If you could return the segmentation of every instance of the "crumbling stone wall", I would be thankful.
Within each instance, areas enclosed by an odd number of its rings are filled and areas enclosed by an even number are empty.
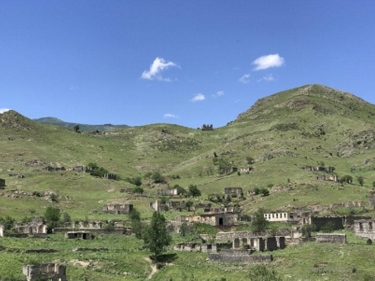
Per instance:
[[[360,237],[367,238],[374,240],[375,238],[375,220],[373,219],[363,219],[361,220],[356,220],[355,219],[353,228],[355,235]]]
[[[227,250],[223,250],[217,253],[209,253],[209,260],[215,262],[232,262],[253,263],[268,263],[272,261],[273,259],[272,255],[252,255],[250,250],[237,250],[229,249]]]
[[[45,279],[53,281],[67,281],[66,270],[66,266],[64,265],[53,263],[42,263],[44,264],[36,265],[23,265],[23,274],[27,276],[26,277],[27,281],[45,280]]]
[[[111,204],[103,206],[102,213],[107,214],[127,214],[131,211],[133,210],[133,204]]]
[[[205,125],[207,124],[203,124],[201,128],[203,132],[204,131],[212,131],[213,129],[213,125],[212,124],[208,125],[209,124]]]
[[[243,189],[240,187],[227,187],[223,189],[225,190],[224,191],[225,195],[233,195],[242,196],[243,194]]]
[[[345,244],[346,242],[346,234],[342,234],[326,233],[318,233],[315,238],[316,238],[316,241],[320,243],[338,243]]]

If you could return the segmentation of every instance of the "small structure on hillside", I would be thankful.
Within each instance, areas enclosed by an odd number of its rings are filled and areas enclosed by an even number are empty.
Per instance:
[[[278,212],[264,213],[264,216],[267,221],[274,222],[285,222],[289,223],[302,224],[302,225],[307,224],[311,224],[311,212],[309,211],[302,211],[298,212]]]
[[[176,222],[179,226],[180,225],[184,223],[191,223],[198,222],[204,224],[208,224],[214,226],[233,226],[238,219],[238,214],[231,212],[209,212],[200,215],[196,215],[182,216],[176,217]]]
[[[161,189],[157,190],[157,194],[160,196],[177,196],[178,194],[178,189],[176,188],[172,189]]]
[[[355,220],[354,223],[354,227],[353,227],[355,235],[360,237],[367,238],[372,239],[370,240],[375,240],[375,220],[373,219],[362,219],[360,220]]]
[[[226,196],[232,196],[234,195],[239,197],[243,195],[243,189],[240,187],[226,187],[225,189],[224,187],[224,192]]]
[[[213,125],[212,124],[208,125],[209,124],[203,124],[201,128],[202,131],[212,131],[213,129]]]
[[[70,231],[65,233],[65,238],[70,239],[80,239],[84,240],[93,239],[94,237],[90,232],[80,231]]]
[[[107,214],[127,214],[133,210],[133,204],[108,204],[110,205],[105,205],[102,210],[102,213]]]
[[[66,266],[61,264],[53,263],[42,263],[44,264],[36,265],[23,265],[23,273],[26,277],[27,281],[45,280],[60,281],[67,281],[66,270]]]
[[[184,200],[180,201],[176,200],[165,201],[167,202],[163,203],[159,200],[154,201],[150,202],[150,207],[155,211],[161,211],[176,210],[181,211],[187,208]]]

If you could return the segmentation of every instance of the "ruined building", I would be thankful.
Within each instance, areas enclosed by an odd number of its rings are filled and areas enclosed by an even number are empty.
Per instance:
[[[213,125],[212,124],[210,125],[203,124],[201,128],[202,131],[212,131],[213,129]]]
[[[66,270],[66,266],[64,265],[53,263],[43,263],[45,264],[35,265],[23,265],[23,273],[26,277],[27,281],[47,280],[56,281],[67,281]]]
[[[363,219],[359,220],[355,220],[354,223],[354,227],[353,225],[355,235],[360,237],[367,238],[374,240],[375,238],[375,220],[373,219]]]
[[[298,212],[278,212],[264,213],[264,216],[267,221],[274,222],[285,222],[289,223],[302,224],[302,225],[307,224],[311,224],[311,212],[307,211],[302,211]]]
[[[132,204],[111,204],[109,205],[105,205],[102,210],[102,213],[107,214],[127,214],[134,209]]]

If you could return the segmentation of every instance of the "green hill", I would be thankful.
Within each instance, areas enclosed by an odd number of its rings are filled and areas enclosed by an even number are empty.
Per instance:
[[[33,121],[34,121],[41,124],[45,124],[59,126],[71,129],[74,129],[76,125],[77,126],[78,126],[80,131],[105,131],[117,129],[122,128],[126,128],[130,126],[126,125],[114,125],[110,124],[96,125],[83,124],[77,123],[65,122],[57,118],[53,117],[41,117],[43,118],[33,119]]]
[[[250,215],[260,207],[270,211],[317,208],[324,209],[325,214],[343,214],[356,213],[373,216],[373,210],[362,208],[329,208],[330,205],[354,201],[368,202],[368,195],[375,181],[375,106],[350,94],[319,85],[308,85],[275,94],[257,101],[251,108],[223,127],[208,131],[196,130],[176,125],[160,124],[124,128],[98,132],[93,129],[79,133],[60,124],[48,125],[33,121],[14,111],[9,111],[0,115],[0,177],[6,181],[6,188],[0,191],[0,217],[10,216],[20,220],[26,216],[43,215],[47,206],[55,206],[70,214],[73,220],[93,219],[98,220],[116,220],[118,216],[101,214],[102,205],[113,203],[133,203],[146,221],[151,216],[150,201],[157,199],[156,189],[178,184],[186,189],[191,184],[197,185],[203,196],[193,199],[194,203],[208,202],[208,196],[213,193],[223,193],[224,187],[241,187],[247,191],[256,188],[267,188],[271,194],[266,197],[245,195],[246,199],[235,202],[243,209],[242,214]],[[195,275],[206,279],[193,280],[213,280],[207,272],[215,268],[219,274],[211,277],[228,276],[226,280],[242,280],[236,272],[225,272],[205,263],[201,255],[192,253],[193,259],[189,260],[188,253],[182,253],[177,264],[186,261]],[[120,180],[110,180],[91,176],[87,173],[72,171],[74,166],[86,166],[90,163],[95,163],[118,176]],[[307,166],[333,167],[338,177],[351,176],[354,183],[348,184],[317,179],[325,173],[303,170]],[[98,276],[91,276],[91,280],[132,280],[141,279],[148,275],[137,267],[138,277],[123,279],[117,276],[120,271],[116,269],[112,275],[109,270],[99,271]],[[285,260],[302,272],[303,265],[297,265],[291,248],[285,254],[277,253],[276,270],[282,272],[284,277],[288,275],[280,261]],[[125,178],[141,176],[144,196],[123,193],[126,188],[135,188]],[[252,167],[250,173],[219,173],[219,162],[238,169]],[[157,171],[166,177],[166,182],[155,184],[145,175]],[[172,266],[163,269],[155,280],[163,280],[177,269]],[[147,253],[137,252],[134,248],[128,253],[142,264]],[[88,276],[87,270],[74,268],[71,274],[80,280],[78,276]],[[35,195],[49,190],[55,194],[53,200]],[[293,280],[324,280],[312,275],[307,279],[299,279],[304,273],[298,273]],[[347,274],[340,271],[338,279],[329,280],[360,280],[356,279],[341,279]],[[174,219],[177,213],[165,212],[167,219]],[[364,184],[359,184],[358,177],[364,178]],[[47,166],[59,169],[46,170]],[[359,250],[352,250],[360,257]]]

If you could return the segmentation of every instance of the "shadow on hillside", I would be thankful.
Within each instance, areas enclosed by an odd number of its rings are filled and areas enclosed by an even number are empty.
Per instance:
[[[157,261],[163,263],[171,263],[177,259],[177,254],[175,253],[171,254],[165,254],[158,256]],[[155,257],[151,257],[149,258],[153,261],[155,261]]]

